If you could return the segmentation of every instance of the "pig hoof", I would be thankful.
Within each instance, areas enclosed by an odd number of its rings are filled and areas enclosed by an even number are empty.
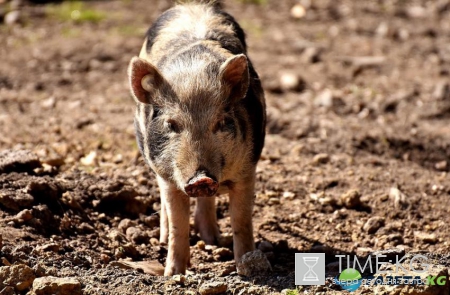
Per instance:
[[[178,274],[185,274],[186,267],[177,267],[173,265],[174,266],[167,265],[164,272],[164,276],[172,276]]]

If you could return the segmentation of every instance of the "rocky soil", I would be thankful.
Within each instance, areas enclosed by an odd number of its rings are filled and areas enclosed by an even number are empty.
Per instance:
[[[423,254],[434,264],[427,274],[449,276],[450,255],[450,1],[398,0],[362,1],[338,0],[295,1],[253,0],[225,0],[225,9],[234,15],[247,32],[250,56],[261,77],[266,93],[269,119],[266,145],[259,164],[254,220],[256,246],[271,261],[272,271],[241,278],[237,275],[232,257],[232,246],[227,197],[218,197],[217,215],[223,238],[217,246],[206,246],[192,230],[191,237],[191,266],[185,276],[161,277],[168,248],[158,243],[160,200],[154,176],[138,153],[132,124],[134,105],[127,88],[126,71],[129,60],[139,52],[146,29],[160,13],[172,5],[170,1],[114,1],[50,3],[0,0],[0,204],[0,294],[342,294],[347,293],[331,281],[338,273],[336,254],[352,254],[362,258],[375,253],[407,255]],[[294,252],[326,253],[327,280],[325,286],[294,286]],[[448,283],[443,286],[379,286],[361,287],[354,294],[450,294]]]

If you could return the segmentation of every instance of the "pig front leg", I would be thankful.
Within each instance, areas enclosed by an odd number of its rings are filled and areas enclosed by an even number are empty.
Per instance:
[[[255,176],[254,173],[252,175],[232,185],[229,192],[230,204],[230,216],[233,233],[234,251],[234,256],[236,264],[238,263],[244,254],[254,250],[255,246],[253,236],[252,217],[254,198],[254,192]]]
[[[160,188],[162,203],[162,209],[164,208],[167,219],[168,235],[168,252],[164,275],[167,276],[171,276],[175,274],[184,274],[188,265],[190,256],[189,239],[189,197],[182,192],[173,184],[158,177],[158,183]],[[161,222],[163,224],[163,218]]]
[[[216,209],[215,200],[215,196],[211,197],[201,197],[197,198],[196,207],[194,217],[194,222],[196,231],[200,234],[201,239],[207,244],[212,245],[217,244],[220,237],[220,232],[217,223]]]
[[[169,243],[168,242],[169,233],[168,224],[168,218],[166,206],[166,197],[164,197],[162,191],[161,192],[161,204],[160,223],[160,243],[165,244]]]

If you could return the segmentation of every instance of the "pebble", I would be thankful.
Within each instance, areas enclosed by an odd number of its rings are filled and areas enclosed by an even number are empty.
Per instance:
[[[353,209],[361,205],[361,199],[360,201],[361,196],[360,192],[357,190],[353,189],[341,195],[339,200],[344,207],[349,209]]]
[[[301,92],[305,87],[305,83],[303,79],[301,77],[294,73],[290,72],[283,72],[279,77],[279,81],[281,89],[286,92],[290,91],[297,92]]]
[[[97,153],[95,151],[91,151],[89,154],[84,157],[83,156],[80,160],[80,163],[85,166],[94,166],[96,163]]]
[[[314,104],[317,106],[322,106],[328,108],[332,107],[333,105],[333,94],[331,90],[329,89],[325,89],[319,93],[314,100]]]
[[[448,169],[448,165],[447,161],[444,160],[444,161],[437,162],[435,165],[435,169],[439,171],[446,171]]]
[[[222,294],[226,292],[228,288],[227,284],[222,282],[206,282],[201,285],[199,289],[199,293],[202,295],[209,295]]]
[[[431,234],[423,232],[417,231],[414,232],[414,237],[419,240],[425,243],[431,244],[435,244],[438,240],[436,234],[432,233]]]
[[[383,217],[375,216],[370,218],[369,218],[365,224],[363,226],[363,230],[370,234],[372,234],[374,233],[380,228],[384,225],[385,220]]]
[[[15,219],[19,221],[24,222],[28,221],[33,218],[33,216],[31,210],[27,209],[25,209],[21,211],[16,215]]]
[[[295,199],[296,195],[295,193],[289,191],[285,191],[285,193],[284,191],[282,197],[287,200],[291,200]]]
[[[127,218],[121,220],[118,226],[118,228],[121,232],[125,233],[128,228],[131,227],[136,226],[137,224],[136,222],[131,220]]]
[[[51,243],[47,244],[40,246],[37,247],[36,250],[44,252],[48,252],[49,251],[57,253],[60,249],[60,245],[56,243]]]
[[[450,85],[448,82],[444,81],[439,83],[435,86],[435,88],[433,94],[433,96],[435,99],[442,100],[450,99]]]
[[[237,273],[242,276],[247,276],[260,275],[268,272],[272,270],[271,265],[267,258],[261,250],[254,250],[243,255],[241,259],[237,264]]]
[[[293,18],[298,19],[303,18],[306,14],[306,10],[304,6],[299,3],[297,4],[296,4],[291,8],[290,13]]]
[[[399,209],[405,209],[408,207],[409,203],[407,199],[407,196],[398,189],[399,188],[392,187],[389,192],[389,197],[394,203],[394,208]]]
[[[179,275],[175,275],[171,278],[178,284],[184,284],[186,280],[186,277],[184,275],[178,274]]]
[[[204,241],[203,240],[199,240],[196,244],[197,248],[202,249],[200,250],[205,250],[206,245]]]
[[[149,237],[147,234],[147,233],[136,227],[130,227],[126,229],[126,235],[127,239],[135,244],[147,243],[149,241]]]
[[[329,162],[330,160],[330,156],[328,154],[324,153],[320,153],[320,154],[315,155],[313,159],[313,164],[317,165],[320,164],[325,164]]]
[[[160,222],[160,219],[158,215],[154,214],[152,214],[152,215],[144,217],[144,224],[150,228],[152,229],[159,226]],[[119,225],[120,227],[120,224]]]
[[[91,225],[85,222],[81,223],[78,227],[78,229],[83,233],[93,233],[95,232],[95,228]]]
[[[6,25],[13,25],[19,22],[21,18],[21,12],[17,10],[15,10],[7,13],[4,18],[4,21]]]
[[[222,247],[220,248],[214,249],[212,253],[215,260],[220,261],[225,261],[230,259],[233,258],[233,253],[230,249]]]
[[[50,276],[46,276],[44,277],[38,278],[34,280],[32,288],[32,292],[36,295],[44,295],[63,294],[80,295],[82,294],[81,287],[81,283],[75,278],[71,277],[61,278]]]
[[[273,252],[274,248],[272,244],[268,241],[263,241],[258,245],[258,249],[262,251],[263,252]]]

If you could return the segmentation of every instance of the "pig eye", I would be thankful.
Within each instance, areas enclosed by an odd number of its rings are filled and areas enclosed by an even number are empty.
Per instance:
[[[180,133],[181,131],[181,129],[178,123],[175,121],[171,119],[168,120],[164,122],[165,127],[171,131],[176,133]]]
[[[225,117],[225,118],[217,122],[216,125],[213,130],[214,133],[219,132],[217,131],[224,132],[232,132],[234,129],[234,121],[233,119],[229,117]]]

